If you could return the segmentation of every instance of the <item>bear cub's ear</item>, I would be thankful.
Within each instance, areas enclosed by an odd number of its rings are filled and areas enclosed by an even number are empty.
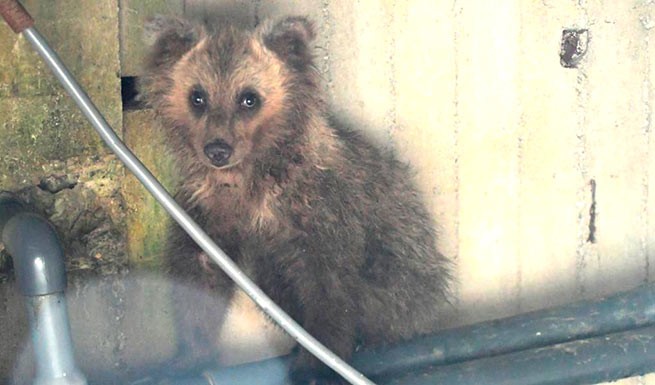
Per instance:
[[[144,28],[144,41],[149,48],[149,54],[146,64],[148,71],[171,66],[193,47],[194,47],[205,34],[203,27],[183,19],[158,15],[147,21]]]
[[[280,59],[296,70],[303,71],[307,69],[312,63],[312,54],[309,43],[314,39],[315,35],[313,23],[304,17],[292,16],[281,20],[275,24],[264,27],[264,45],[277,54]]]

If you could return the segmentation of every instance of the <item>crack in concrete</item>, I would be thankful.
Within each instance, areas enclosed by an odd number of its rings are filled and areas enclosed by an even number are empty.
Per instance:
[[[589,230],[587,240],[588,243],[596,243],[596,215],[597,217],[596,208],[597,203],[596,200],[596,191],[597,185],[595,179],[591,179],[589,183],[590,187],[591,203],[589,209],[589,218],[588,223],[589,221],[588,228]]]
[[[576,146],[576,165],[580,178],[582,182],[579,187],[577,193],[578,221],[578,242],[575,253],[575,282],[577,294],[582,298],[586,294],[587,286],[586,278],[588,261],[591,253],[590,247],[591,243],[588,240],[590,215],[585,213],[592,204],[591,197],[588,193],[588,181],[593,179],[589,177],[587,151],[587,138],[589,127],[587,115],[587,107],[589,100],[589,81],[584,66],[576,68],[577,76],[575,86],[577,101],[577,114],[578,118],[576,134],[577,141]],[[580,12],[585,21],[589,19],[588,11],[583,0],[578,3]],[[594,205],[594,211],[598,208]]]

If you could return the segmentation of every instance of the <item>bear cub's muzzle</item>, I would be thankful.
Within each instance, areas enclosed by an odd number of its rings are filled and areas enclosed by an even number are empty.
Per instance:
[[[233,149],[228,143],[221,139],[217,139],[205,145],[203,150],[206,157],[210,160],[211,164],[217,167],[222,167],[228,164],[231,156],[233,152]]]

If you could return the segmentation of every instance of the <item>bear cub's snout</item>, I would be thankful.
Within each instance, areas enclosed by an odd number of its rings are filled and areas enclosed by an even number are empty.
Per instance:
[[[206,156],[215,167],[221,167],[227,165],[231,156],[233,152],[232,147],[228,143],[221,139],[217,139],[205,145],[203,151]]]

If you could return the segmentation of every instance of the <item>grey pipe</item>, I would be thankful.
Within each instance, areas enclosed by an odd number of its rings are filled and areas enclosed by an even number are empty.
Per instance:
[[[57,236],[52,226],[44,218],[32,213],[25,212],[19,202],[5,195],[0,195],[0,236],[7,252],[12,256],[19,290],[24,295],[30,324],[30,332],[35,354],[36,370],[35,385],[86,385],[86,379],[77,366],[74,357],[72,341],[64,291],[66,287],[66,277],[63,253]]]
[[[381,385],[426,385],[443,384],[476,385],[480,384],[493,385],[567,385],[596,384],[644,374],[655,371],[655,326],[571,342],[537,349],[490,357],[453,365],[437,366],[390,379],[379,380]]]
[[[63,292],[66,286],[66,277],[63,254],[57,236],[49,223],[41,217],[33,213],[21,212],[9,219],[2,230],[2,239],[8,252],[13,258],[19,289],[24,296],[31,297]]]
[[[448,367],[452,364],[466,362],[462,367],[472,370],[492,371],[492,369],[471,364],[479,359],[519,352],[525,352],[549,346],[576,341],[587,343],[589,338],[600,338],[594,341],[603,341],[604,336],[611,336],[628,331],[635,330],[633,337],[644,334],[638,329],[655,326],[655,285],[648,284],[627,292],[621,293],[602,299],[583,301],[550,309],[541,310],[496,320],[488,321],[444,331],[393,346],[372,350],[357,351],[354,355],[351,364],[369,377],[378,379],[412,375],[408,374],[434,367]],[[281,385],[285,383],[287,366],[291,358],[287,356],[228,368],[218,368],[205,371],[202,375],[209,384]],[[620,378],[622,372],[618,369],[608,373],[603,372],[601,367],[593,365],[586,370],[586,375],[605,375],[607,380]],[[600,343],[599,354],[603,354],[606,349]],[[503,359],[495,360],[503,369]],[[453,383],[450,378],[443,383]],[[552,352],[548,357],[556,357]],[[451,375],[457,372],[452,370]]]
[[[70,327],[67,310],[66,300],[63,292],[41,296],[27,297],[27,307],[31,330],[32,343],[34,347],[36,366],[36,375],[33,385],[87,385],[87,380],[77,366],[74,358]]]
[[[191,218],[174,200],[156,179],[115,134],[102,115],[78,84],[55,53],[35,28],[29,27],[22,30],[23,34],[41,56],[100,136],[110,148],[172,217],[212,259],[255,303],[302,346],[351,383],[358,385],[373,385],[373,383],[346,363],[309,334],[268,297],[265,293],[246,276],[238,267]]]
[[[493,320],[443,331],[436,334],[379,350],[358,352],[353,358],[352,364],[361,371],[372,377],[397,372],[405,372],[429,366],[449,364],[502,354],[531,349],[577,340],[606,335],[655,325],[655,285],[647,284],[626,292],[617,294],[601,299],[582,301],[554,308],[535,311],[501,319]]]
[[[382,385],[423,385],[446,384],[471,385],[565,385],[595,384],[647,373],[655,371],[655,326],[637,329],[533,349],[501,355],[497,355],[450,365],[431,365],[395,373],[387,372],[381,367],[377,369],[377,374],[363,371]],[[286,369],[290,361],[288,358],[278,358],[258,363],[208,372],[204,373],[205,385],[241,384],[254,385],[286,385]],[[184,384],[188,382],[180,380],[169,384]],[[410,356],[412,351],[405,351]],[[435,356],[440,353],[437,349]]]
[[[446,384],[471,385],[573,385],[601,383],[648,373],[655,371],[655,326],[637,329],[533,349],[501,355],[496,355],[449,365],[430,365],[412,370],[392,373],[379,370],[377,375],[363,371],[382,385],[423,385]],[[288,356],[246,365],[205,372],[202,377],[191,380],[181,380],[159,383],[170,385],[194,384],[201,385],[285,385],[287,368],[290,362]]]

